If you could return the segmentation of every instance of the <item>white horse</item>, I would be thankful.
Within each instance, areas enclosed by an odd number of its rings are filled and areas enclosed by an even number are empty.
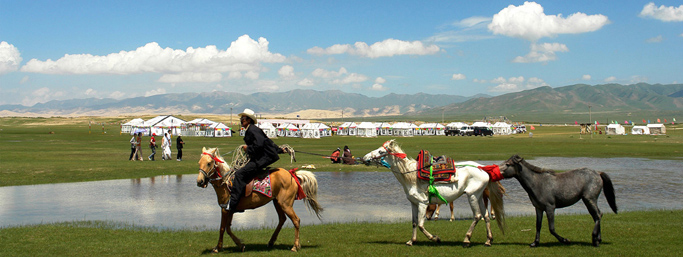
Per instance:
[[[406,244],[410,246],[417,240],[417,227],[421,230],[429,240],[440,242],[440,238],[429,233],[424,227],[426,209],[429,203],[445,204],[459,198],[462,194],[466,194],[473,213],[473,221],[463,241],[463,246],[468,247],[476,224],[483,218],[486,224],[487,236],[486,246],[490,246],[493,239],[490,226],[490,219],[486,216],[482,216],[486,209],[481,195],[486,187],[491,193],[490,198],[492,207],[497,215],[496,220],[500,229],[504,234],[504,220],[505,216],[503,207],[502,194],[497,184],[493,182],[489,183],[489,174],[476,167],[483,166],[475,162],[466,162],[456,163],[456,165],[468,165],[463,167],[458,167],[455,177],[457,180],[453,182],[441,182],[433,184],[439,193],[447,202],[444,202],[437,197],[430,197],[428,192],[429,182],[417,178],[417,161],[408,157],[394,140],[389,140],[377,149],[365,155],[362,159],[367,163],[380,160],[383,156],[392,172],[403,187],[407,198],[412,203],[412,220],[413,232],[410,240]]]

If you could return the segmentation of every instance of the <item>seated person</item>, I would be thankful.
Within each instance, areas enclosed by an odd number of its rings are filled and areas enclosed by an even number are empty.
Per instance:
[[[341,163],[342,161],[340,157],[340,152],[341,152],[340,148],[337,148],[332,154],[330,158],[332,163]]]

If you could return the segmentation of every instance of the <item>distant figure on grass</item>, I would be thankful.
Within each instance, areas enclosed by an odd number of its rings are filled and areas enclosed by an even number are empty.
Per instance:
[[[137,140],[135,133],[131,138],[129,142],[130,142],[131,149],[130,158],[129,156],[129,161],[132,161],[137,160],[136,150]],[[132,158],[136,157],[135,158],[135,159]]]
[[[343,164],[353,165],[356,164],[356,163],[351,152],[351,151],[348,146],[344,146],[344,150],[342,158],[343,160]]]
[[[185,144],[180,135],[177,138],[176,143],[177,151],[177,161],[182,161],[182,157],[183,155],[182,150]]]
[[[340,155],[341,149],[339,148],[337,148],[332,154],[330,158],[332,163],[341,163],[341,160]]]
[[[151,152],[152,152],[150,156],[148,156],[148,160],[154,161],[155,160],[156,148],[157,148],[155,136],[157,135],[154,132],[151,137],[149,147],[150,145]]]
[[[141,148],[142,136],[142,132],[138,132],[137,134],[136,143],[136,159],[140,161],[143,161],[143,156]]]
[[[165,133],[163,138],[162,141],[162,160],[170,160],[172,154],[170,149],[171,145],[170,137],[169,133]]]

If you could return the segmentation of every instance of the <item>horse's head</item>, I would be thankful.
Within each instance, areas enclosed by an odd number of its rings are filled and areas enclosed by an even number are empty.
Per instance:
[[[394,156],[402,159],[407,157],[403,151],[393,139],[392,140],[386,141],[383,145],[376,149],[366,154],[363,158],[364,164],[368,165],[372,163],[380,163],[383,157],[390,156]]]
[[[515,154],[505,161],[500,165],[499,166],[501,173],[501,175],[505,178],[509,178],[517,176],[520,171],[522,170],[521,163],[525,159]]]
[[[221,158],[217,148],[202,148],[202,155],[199,160],[199,173],[197,179],[197,186],[204,188],[207,186],[210,181],[215,180],[221,179],[221,172],[220,165],[225,162]]]

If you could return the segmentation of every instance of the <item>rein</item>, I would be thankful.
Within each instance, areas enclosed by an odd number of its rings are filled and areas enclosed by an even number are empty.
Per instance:
[[[223,180],[223,176],[221,174],[217,164],[208,172],[207,172],[200,168],[199,171],[211,182],[219,180]],[[216,163],[224,163],[224,161],[222,161],[216,157],[208,153],[204,152],[203,155],[207,155],[211,157]]]

